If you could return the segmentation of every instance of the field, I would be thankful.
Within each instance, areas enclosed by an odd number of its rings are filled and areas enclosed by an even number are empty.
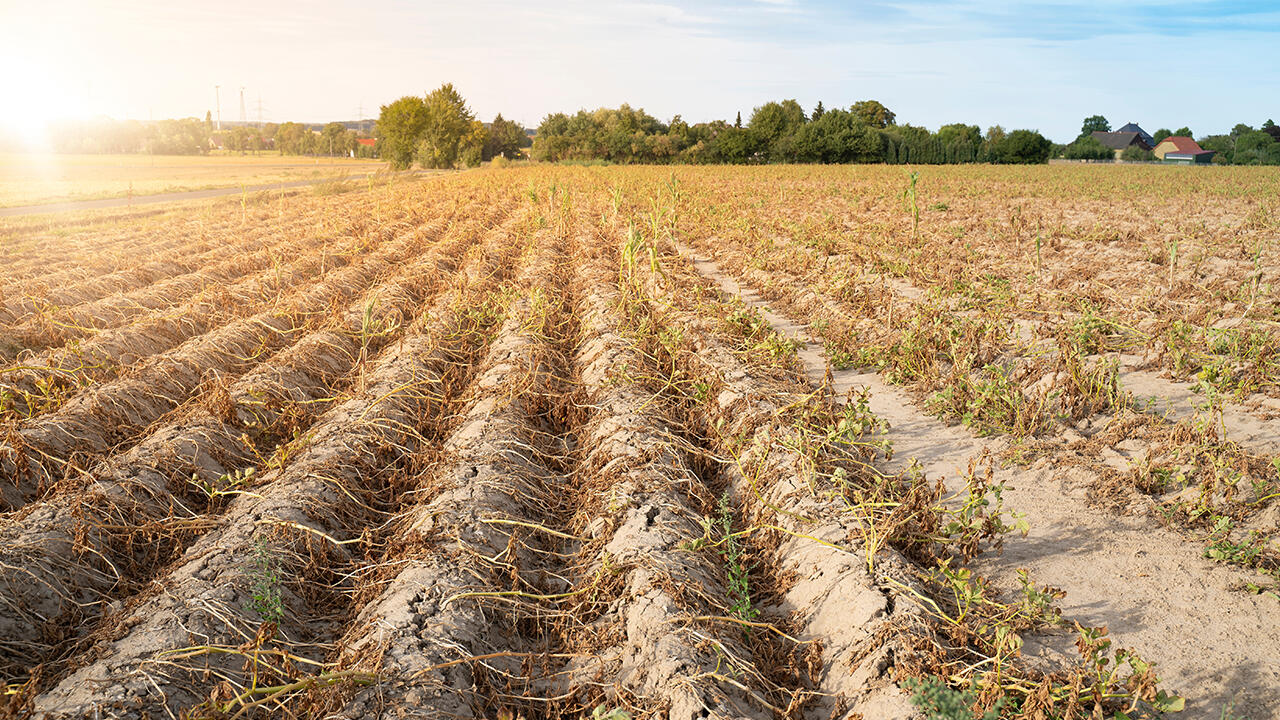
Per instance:
[[[364,174],[385,169],[385,163],[361,159],[282,156],[273,153],[260,155],[186,156],[114,155],[75,155],[24,153],[0,153],[0,208],[60,202],[147,195],[160,193],[322,179],[347,174]]]
[[[1280,716],[1280,301],[1280,176],[1262,169],[1147,167],[894,167],[572,168],[533,166],[384,181],[335,193],[260,194],[189,208],[15,220],[0,225],[0,669],[7,688],[0,716],[160,718],[914,718],[913,694],[1010,718],[1152,717],[1264,718]]]

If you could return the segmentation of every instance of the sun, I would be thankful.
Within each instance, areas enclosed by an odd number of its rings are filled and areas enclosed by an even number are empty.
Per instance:
[[[11,100],[9,107],[0,117],[0,131],[20,147],[31,150],[48,150],[51,142],[50,128],[59,123],[89,119],[92,113],[85,98],[85,86],[78,86],[68,79],[73,73],[63,72],[63,68],[38,67],[0,50],[0,66],[23,69],[17,72],[7,73],[0,81],[0,96]]]

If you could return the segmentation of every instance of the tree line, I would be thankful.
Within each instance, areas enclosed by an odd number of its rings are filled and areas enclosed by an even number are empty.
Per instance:
[[[240,153],[276,151],[284,155],[324,155],[373,157],[375,150],[357,142],[359,135],[340,122],[329,122],[317,133],[307,125],[295,122],[267,123],[260,126],[238,126],[216,131],[208,113],[203,121],[196,118],[169,119],[148,123],[132,120],[119,121],[103,118],[90,121],[61,124],[50,129],[50,142],[55,151],[65,153],[100,154],[139,153],[162,155],[202,155],[218,147]]]
[[[821,101],[809,113],[794,99],[769,102],[753,109],[749,117],[690,124],[678,114],[666,123],[631,105],[546,115],[531,142],[523,127],[498,115],[490,124],[479,122],[453,84],[447,83],[423,96],[406,96],[382,107],[374,130],[375,147],[357,142],[359,134],[340,123],[329,123],[316,133],[300,122],[268,123],[260,127],[240,126],[217,132],[209,116],[153,122],[100,120],[61,126],[52,132],[52,145],[58,152],[99,153],[206,154],[216,146],[239,153],[273,151],[288,155],[349,155],[384,158],[397,168],[473,166],[497,157],[517,158],[530,146],[532,159],[555,162],[738,164],[785,163],[888,163],[892,164],[1043,163],[1052,158],[1111,160],[1115,152],[1091,136],[1094,131],[1110,131],[1110,124],[1101,114],[1084,119],[1080,135],[1068,144],[1055,144],[1033,129],[1006,130],[997,124],[983,132],[976,124],[945,124],[936,131],[897,122],[897,115],[877,100],[862,100],[844,108],[826,109]],[[1238,123],[1229,133],[1198,138],[1201,148],[1215,151],[1215,164],[1280,165],[1280,128],[1269,119],[1258,128]],[[1157,143],[1169,135],[1193,136],[1189,127],[1161,129],[1152,134]],[[1150,160],[1150,152],[1131,146],[1121,159]]]
[[[877,100],[864,100],[845,108],[826,109],[820,101],[810,114],[794,99],[768,102],[754,109],[745,125],[739,112],[733,123],[722,120],[690,125],[677,115],[668,124],[629,106],[548,115],[539,125],[532,148],[533,159],[549,161],[604,161],[616,163],[836,163],[945,164],[982,162],[1005,163],[1041,163],[1047,160],[1054,145],[1036,130],[1007,131],[996,125],[983,133],[977,125],[947,124],[934,133],[923,127],[897,124],[896,114]]]

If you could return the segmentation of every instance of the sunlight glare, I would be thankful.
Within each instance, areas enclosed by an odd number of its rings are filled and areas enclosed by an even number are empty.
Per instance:
[[[8,74],[0,83],[2,96],[14,100],[12,109],[0,118],[0,131],[16,139],[21,147],[34,151],[49,150],[51,141],[50,130],[57,123],[90,119],[91,112],[81,90],[62,80],[74,74],[53,68],[34,67],[0,50],[0,66],[13,68],[20,67],[23,71]]]

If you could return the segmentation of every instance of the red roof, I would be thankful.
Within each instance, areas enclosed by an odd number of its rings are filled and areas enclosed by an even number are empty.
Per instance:
[[[376,138],[357,138],[357,142],[361,145],[373,147],[376,143]]]
[[[1194,155],[1209,152],[1201,148],[1192,138],[1184,136],[1170,136],[1161,141],[1161,143],[1168,142],[1174,145],[1175,150],[1166,152],[1173,152],[1183,154],[1190,154]]]

